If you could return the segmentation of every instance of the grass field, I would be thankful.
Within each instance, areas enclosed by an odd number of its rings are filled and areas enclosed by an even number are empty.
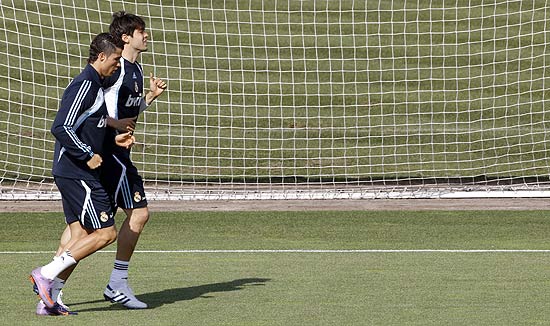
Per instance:
[[[102,301],[102,291],[110,273],[114,246],[83,261],[65,288],[65,301],[80,315],[67,317],[39,317],[34,315],[36,300],[27,277],[31,269],[50,260],[64,225],[59,213],[0,213],[0,276],[5,286],[0,297],[0,325],[106,325],[454,325],[547,325],[550,321],[550,305],[548,293],[550,274],[550,228],[547,211],[436,211],[260,212],[215,212],[155,213],[143,234],[132,263],[130,277],[137,296],[150,304],[151,310],[129,311]]]

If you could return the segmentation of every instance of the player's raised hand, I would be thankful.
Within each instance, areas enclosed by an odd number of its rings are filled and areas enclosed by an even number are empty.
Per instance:
[[[153,99],[157,97],[164,92],[164,91],[167,87],[167,85],[165,81],[160,78],[154,77],[152,72],[151,71],[149,81],[150,79],[150,89],[151,95]]]
[[[128,132],[116,135],[115,140],[116,145],[129,149],[135,142],[135,137],[133,136],[133,132],[130,131]]]
[[[95,169],[102,165],[102,157],[98,154],[94,154],[92,158],[89,160],[87,162],[88,167],[90,167],[90,169]]]

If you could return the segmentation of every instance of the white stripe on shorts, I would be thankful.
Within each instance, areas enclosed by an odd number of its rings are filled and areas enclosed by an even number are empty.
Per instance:
[[[115,203],[119,203],[117,201],[119,193],[122,195],[125,204],[125,208],[133,208],[133,205],[131,191],[126,172],[127,168],[113,153],[113,157],[120,166],[122,170],[117,186],[115,193]]]
[[[86,191],[86,196],[83,204],[82,211],[80,219],[81,219],[81,223],[84,227],[85,223],[84,222],[85,220],[85,214],[88,213],[93,229],[97,229],[101,228],[101,225],[97,216],[91,197],[91,190],[89,186],[82,180],[80,180],[81,184],[82,184]]]

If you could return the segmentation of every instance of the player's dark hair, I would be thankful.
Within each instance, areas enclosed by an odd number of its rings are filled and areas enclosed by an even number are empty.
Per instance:
[[[127,35],[132,36],[135,30],[145,30],[145,24],[144,20],[140,17],[136,15],[128,13],[124,11],[118,11],[113,14],[113,19],[109,27],[110,31],[115,37],[122,38],[122,35],[126,34]]]
[[[109,56],[116,51],[117,48],[122,49],[124,48],[124,42],[120,39],[115,37],[109,33],[99,33],[93,40],[90,45],[89,52],[88,63],[93,63],[97,60],[100,53],[103,53],[107,56]]]

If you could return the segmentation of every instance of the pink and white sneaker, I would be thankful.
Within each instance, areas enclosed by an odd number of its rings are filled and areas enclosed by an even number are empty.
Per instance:
[[[77,315],[77,313],[75,312],[70,311],[67,306],[56,302],[52,308],[48,308],[42,300],[40,300],[37,305],[36,312],[37,315],[46,316],[58,316]]]

